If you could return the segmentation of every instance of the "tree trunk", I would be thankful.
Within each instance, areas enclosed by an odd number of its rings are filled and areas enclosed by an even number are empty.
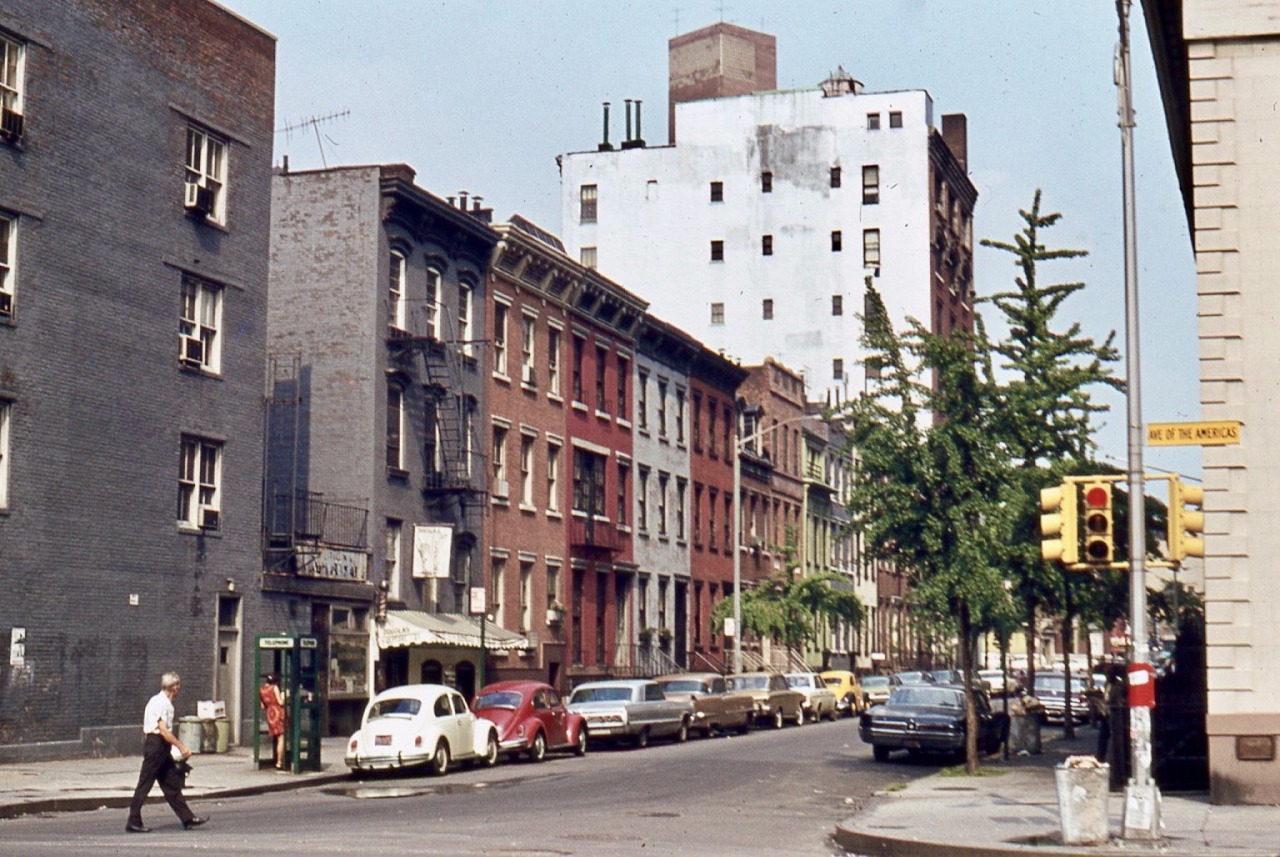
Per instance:
[[[1036,608],[1034,604],[1027,604],[1028,618],[1025,634],[1026,638],[1027,662],[1026,689],[1028,693],[1034,694],[1035,680],[1037,643],[1038,635],[1036,625]]]
[[[1065,675],[1064,686],[1064,737],[1069,738],[1076,738],[1073,708],[1073,678],[1071,662],[1071,656],[1073,645],[1073,612],[1070,585],[1065,586],[1065,607],[1062,627],[1064,670]]]
[[[966,770],[969,775],[976,774],[978,768],[977,719],[974,679],[973,656],[976,642],[967,605],[961,603],[959,612],[960,666],[963,676],[966,705],[965,721],[966,725],[965,738],[965,750]]]

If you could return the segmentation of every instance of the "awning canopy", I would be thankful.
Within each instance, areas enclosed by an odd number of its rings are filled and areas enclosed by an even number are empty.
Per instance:
[[[385,622],[376,626],[376,639],[381,648],[408,646],[442,646],[472,648],[481,648],[481,628],[479,619],[459,614],[429,613],[420,611],[390,610]],[[524,637],[487,621],[484,630],[484,648],[490,651],[505,651],[528,648],[528,642]]]

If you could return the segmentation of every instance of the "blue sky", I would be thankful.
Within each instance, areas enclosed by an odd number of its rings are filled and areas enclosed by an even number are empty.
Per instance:
[[[1063,306],[1062,319],[1078,319],[1097,340],[1115,329],[1122,352],[1125,345],[1120,137],[1112,73],[1117,34],[1116,6],[1109,0],[858,0],[726,0],[659,4],[614,0],[468,0],[220,0],[227,7],[277,36],[277,128],[338,112],[342,117],[276,135],[275,161],[287,154],[292,169],[402,161],[417,169],[418,184],[442,197],[464,190],[481,195],[500,220],[517,213],[559,232],[557,153],[593,148],[601,136],[601,101],[615,103],[613,140],[620,139],[623,98],[643,98],[645,139],[666,142],[667,39],[721,19],[777,36],[779,87],[815,85],[841,64],[870,90],[928,89],[936,114],[962,112],[968,116],[970,173],[979,194],[974,238],[1011,239],[1037,188],[1044,190],[1044,210],[1063,212],[1061,224],[1045,233],[1047,244],[1089,250],[1086,260],[1051,264],[1042,274],[1055,282],[1082,280],[1089,285]],[[1148,423],[1199,420],[1194,262],[1139,4],[1132,10],[1143,417]],[[1125,399],[1099,391],[1112,411],[1099,419],[1101,457],[1121,467],[1127,463]],[[979,248],[975,268],[978,295],[1009,288],[1015,272],[1010,255]],[[1200,474],[1198,447],[1159,447],[1144,451],[1146,468]]]

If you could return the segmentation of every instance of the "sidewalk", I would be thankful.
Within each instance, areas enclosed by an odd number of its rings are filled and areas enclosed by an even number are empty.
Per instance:
[[[132,756],[0,765],[0,819],[35,813],[95,810],[101,808],[128,808],[138,778],[141,756]],[[198,814],[202,800],[258,794],[297,788],[348,779],[349,772],[343,761],[346,740],[342,738],[328,738],[321,741],[321,770],[297,774],[276,772],[273,768],[256,769],[251,747],[232,747],[228,753],[193,755],[190,760],[193,769],[184,792]],[[158,786],[153,788],[149,803],[164,802]]]
[[[1280,807],[1212,806],[1202,793],[1170,793],[1162,795],[1163,839],[1155,843],[1121,839],[1124,794],[1111,793],[1108,806],[1112,839],[1108,846],[1062,846],[1054,768],[1068,756],[1091,753],[1094,737],[1092,730],[1082,730],[1074,741],[1061,738],[1059,729],[1047,727],[1041,755],[983,762],[987,776],[943,776],[939,773],[914,781],[901,790],[881,792],[856,816],[837,824],[836,841],[847,850],[858,855],[914,855],[918,857],[1013,854],[1052,857],[1070,855],[1154,853],[1164,855],[1232,855],[1236,857],[1273,857],[1280,854]]]

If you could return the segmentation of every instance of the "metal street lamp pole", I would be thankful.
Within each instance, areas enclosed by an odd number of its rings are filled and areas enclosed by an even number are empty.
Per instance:
[[[1116,0],[1120,37],[1115,63],[1119,120],[1122,137],[1122,171],[1123,181],[1127,390],[1131,653],[1129,673],[1130,688],[1131,778],[1126,786],[1123,833],[1125,839],[1150,840],[1159,839],[1159,792],[1151,777],[1151,709],[1144,703],[1135,704],[1135,686],[1153,681],[1148,654],[1145,577],[1145,497],[1143,473],[1143,430],[1141,408],[1140,350],[1133,139],[1134,120],[1130,68],[1129,14],[1132,0]]]

